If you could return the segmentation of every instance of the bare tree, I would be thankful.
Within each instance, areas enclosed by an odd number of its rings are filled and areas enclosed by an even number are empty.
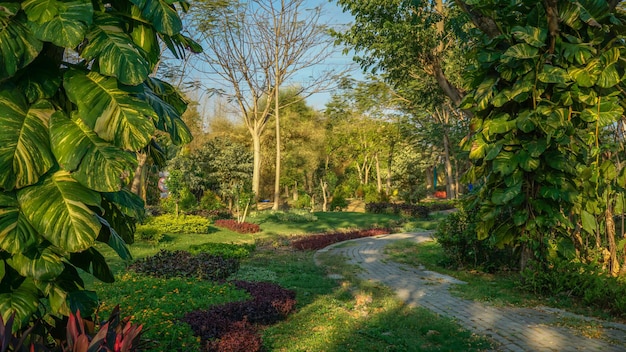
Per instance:
[[[236,104],[252,139],[254,162],[252,189],[255,195],[259,195],[261,160],[261,137],[268,121],[273,115],[276,123],[276,172],[274,209],[278,209],[280,198],[280,110],[286,106],[279,99],[279,91],[283,85],[290,84],[298,88],[297,96],[304,99],[335,84],[333,77],[341,73],[335,68],[313,71],[317,67],[324,67],[324,63],[336,50],[321,20],[322,8],[307,9],[305,0],[251,0],[245,3],[239,1],[220,13],[210,27],[203,26],[203,14],[198,11],[193,22],[205,49],[199,70],[206,73],[216,85],[215,90]],[[305,71],[309,74],[304,80],[299,76]]]

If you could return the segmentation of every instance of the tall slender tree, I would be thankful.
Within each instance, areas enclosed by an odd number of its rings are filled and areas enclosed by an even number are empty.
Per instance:
[[[317,71],[312,76],[299,80],[296,75],[306,69],[321,63],[332,54],[335,49],[320,20],[321,8],[307,8],[304,0],[291,0],[269,1],[253,0],[248,2],[235,2],[228,8],[220,12],[215,26],[205,26],[203,12],[198,12],[194,21],[201,42],[207,43],[207,47],[201,63],[209,68],[201,69],[209,74],[209,78],[215,78],[218,92],[226,96],[238,106],[241,116],[251,135],[253,148],[254,166],[252,185],[255,196],[259,195],[261,163],[261,137],[270,118],[274,116],[276,120],[276,167],[276,177],[275,207],[279,205],[280,157],[280,110],[284,106],[279,99],[279,89],[290,81],[298,82],[299,96],[305,98],[331,84],[335,69]]]

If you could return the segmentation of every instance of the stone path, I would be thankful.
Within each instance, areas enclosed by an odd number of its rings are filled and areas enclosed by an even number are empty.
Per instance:
[[[385,260],[383,252],[384,247],[394,240],[407,239],[421,242],[431,240],[429,233],[415,233],[411,234],[396,234],[365,238],[334,244],[317,252],[344,255],[351,264],[355,264],[364,269],[359,275],[363,279],[379,282],[392,288],[403,301],[412,306],[422,306],[442,316],[453,318],[460,324],[472,332],[489,337],[496,342],[498,351],[626,351],[626,325],[622,324],[606,322],[547,307],[525,308],[494,307],[487,304],[454,297],[448,291],[449,285],[465,283],[451,277],[419,268],[415,268]],[[589,338],[581,336],[581,332],[561,325],[569,322],[570,327],[573,324],[587,322],[600,332],[601,338]]]

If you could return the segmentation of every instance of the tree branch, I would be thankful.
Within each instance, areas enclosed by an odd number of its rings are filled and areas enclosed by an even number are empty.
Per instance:
[[[550,43],[549,52],[550,54],[554,53],[556,40],[559,31],[559,27],[558,4],[558,0],[544,0],[543,3],[546,12],[548,24],[548,28],[550,37]]]
[[[467,4],[462,0],[455,0],[455,2],[460,8],[464,12],[469,16],[474,25],[484,33],[491,38],[493,38],[501,34],[501,32],[495,21],[491,18],[484,15],[474,10],[471,6]]]

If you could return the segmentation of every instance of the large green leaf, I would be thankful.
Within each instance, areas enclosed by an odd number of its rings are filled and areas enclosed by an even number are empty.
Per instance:
[[[179,145],[189,143],[193,138],[192,134],[184,122],[173,107],[162,100],[150,90],[146,87],[146,92],[144,96],[146,100],[153,108],[156,111],[158,118],[156,122],[156,127],[160,130],[169,133],[171,139],[174,144]]]
[[[511,152],[506,152],[502,151],[493,161],[493,170],[499,173],[504,176],[511,174],[518,166],[518,161],[515,155],[515,153]]]
[[[581,220],[583,229],[590,234],[595,234],[597,230],[597,221],[594,215],[593,215],[585,210],[581,210]]]
[[[50,126],[50,138],[54,154],[57,158],[58,163],[66,170],[72,172],[72,176],[82,184],[91,189],[102,192],[112,192],[121,190],[124,184],[124,180],[136,169],[136,158],[132,154],[112,145],[98,137],[95,132],[91,131],[80,118],[69,119],[63,113],[59,112],[52,116]]]
[[[28,107],[25,96],[13,86],[5,85],[0,88],[0,142],[0,187],[9,190],[22,187],[36,183],[42,175],[52,167],[54,159],[50,150],[48,132],[49,117],[54,111],[53,105],[46,101],[40,101]]]
[[[25,26],[26,20],[26,16],[17,15],[13,17],[12,14],[16,13],[19,9],[19,3],[3,3],[1,7],[5,16],[0,16],[0,82],[13,75],[20,69],[24,68],[36,58],[43,47],[43,43],[34,36]]]
[[[83,270],[92,274],[100,280],[107,283],[111,283],[115,281],[114,277],[103,255],[94,248],[90,248],[82,252],[76,253],[72,253],[70,257],[70,263]]]
[[[146,146],[151,139],[155,129],[153,120],[159,119],[153,109],[144,101],[132,96],[133,91],[119,86],[116,79],[99,75],[93,71],[88,74],[75,70],[69,70],[64,77],[64,85],[71,101],[78,105],[80,117],[102,139],[113,142],[116,146],[129,150],[138,150]]]
[[[540,48],[544,46],[547,38],[547,31],[545,28],[541,28],[529,26],[524,27],[516,26],[511,29],[511,33],[516,39],[521,40],[532,46]]]
[[[0,293],[0,313],[4,321],[6,321],[14,312],[16,317],[15,323],[20,327],[25,325],[37,310],[39,303],[38,291],[35,285],[31,279],[27,279],[22,282],[20,286],[7,293]]]
[[[101,225],[95,213],[87,206],[97,206],[100,202],[100,195],[96,192],[88,189],[79,183],[66,171],[59,171],[48,176],[39,184],[22,189],[18,193],[18,199],[21,209],[35,229],[54,245],[70,252],[77,252],[82,251],[92,246],[99,233]]]
[[[58,66],[45,57],[40,56],[28,69],[23,71],[17,84],[18,89],[22,90],[27,98],[29,103],[33,103],[38,100],[45,99],[51,99],[58,91],[62,81],[62,77]]]
[[[16,254],[24,252],[38,243],[40,237],[37,232],[28,221],[20,210],[15,194],[6,194],[0,193],[0,249],[12,254]]]
[[[87,28],[92,23],[93,9],[91,1],[87,0],[66,1],[58,0],[27,0],[21,5],[28,17],[29,21],[29,27],[33,33],[39,40],[51,42],[58,46],[65,47],[74,48],[83,41]]]
[[[134,193],[131,192],[127,189],[120,190],[122,191],[111,193],[103,193],[103,197],[110,202],[114,203],[124,215],[132,217],[138,219],[142,218],[145,214],[145,205],[143,199]]]
[[[522,182],[519,183],[514,185],[514,186],[503,189],[497,189],[493,191],[491,199],[492,202],[497,205],[504,205],[506,204],[520,194]]]
[[[154,27],[159,32],[171,36],[179,33],[182,29],[182,22],[174,6],[171,2],[160,0],[131,0],[132,3],[136,5],[142,10],[142,14]]]
[[[503,63],[508,63],[520,59],[532,59],[538,57],[539,52],[538,48],[525,43],[521,43],[512,46],[504,52],[500,61]]]
[[[563,84],[567,83],[571,80],[569,75],[567,71],[561,67],[557,67],[550,65],[547,64],[543,65],[541,73],[537,77],[539,81],[546,83],[552,83]]]
[[[29,277],[41,281],[51,281],[60,275],[64,269],[63,258],[47,241],[47,245],[43,244],[26,252],[16,254],[6,262],[21,275],[25,277]]]
[[[125,32],[123,23],[117,18],[110,15],[102,14],[95,17],[94,23],[90,31],[87,35],[88,42],[81,53],[82,57],[88,60],[97,59],[98,65],[98,69],[101,74],[118,78],[121,83],[132,85],[137,85],[143,82],[148,76],[150,72],[150,65],[136,46],[131,37]]]
[[[624,111],[622,107],[617,102],[614,98],[603,98],[598,106],[594,106],[585,109],[581,112],[580,117],[583,120],[587,122],[598,122],[600,126],[606,126],[611,124],[618,120],[622,115]]]
[[[132,40],[138,47],[142,49],[146,59],[150,64],[151,72],[157,64],[160,58],[161,50],[157,36],[152,27],[138,23],[133,28],[131,35]],[[133,10],[138,8],[133,7]]]

